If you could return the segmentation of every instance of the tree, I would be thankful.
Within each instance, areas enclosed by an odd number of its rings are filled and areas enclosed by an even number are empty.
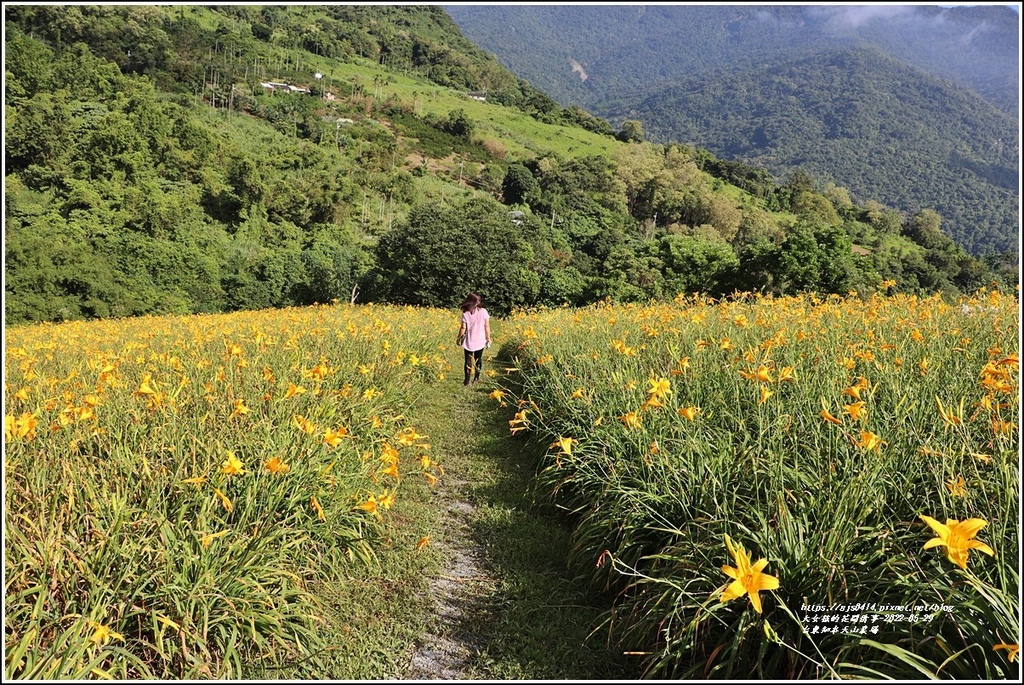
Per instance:
[[[8,100],[32,96],[49,85],[54,57],[53,51],[40,42],[21,35],[15,35],[6,42],[5,77]]]
[[[527,167],[517,162],[508,166],[502,185],[502,193],[505,204],[509,205],[522,204],[531,204],[537,200],[540,190],[540,184]]]
[[[941,226],[942,217],[932,209],[925,209],[914,215],[905,227],[904,233],[913,240],[927,249],[947,249],[953,246],[952,240],[942,231]]]
[[[618,140],[625,142],[642,142],[644,139],[644,133],[642,123],[636,120],[627,120],[623,122],[622,128],[616,136]]]
[[[444,124],[443,129],[451,135],[469,140],[475,126],[474,122],[469,118],[461,108],[450,111],[447,120]]]
[[[824,196],[816,192],[804,190],[798,190],[792,199],[791,211],[812,225],[837,226],[843,222],[832,203]]]
[[[853,287],[860,285],[864,278],[853,261],[850,236],[841,227],[814,227],[805,222],[800,222],[790,228],[784,240],[778,246],[762,242],[747,247],[741,254],[740,272],[743,280],[742,289],[767,289],[777,294],[790,294],[802,291],[814,291],[826,293],[844,293]]]
[[[540,289],[540,278],[533,268],[535,251],[530,241],[531,225],[518,226],[513,223],[506,207],[489,198],[473,198],[459,205],[443,207],[433,203],[416,205],[410,211],[408,219],[380,238],[376,253],[378,266],[371,278],[372,298],[408,304],[441,307],[453,307],[460,303],[468,292],[478,292],[494,313],[506,313],[516,307],[535,303]]]
[[[670,297],[683,293],[701,292],[717,296],[725,294],[729,289],[739,265],[737,255],[728,244],[720,241],[713,241],[693,236],[665,235],[655,245],[656,252],[662,263],[665,282],[663,287],[665,296]]]
[[[319,240],[300,254],[305,276],[304,282],[297,284],[295,295],[298,302],[304,304],[327,303],[335,299],[348,300],[351,296],[354,287],[369,269],[370,256],[356,245],[338,243],[328,240]]]

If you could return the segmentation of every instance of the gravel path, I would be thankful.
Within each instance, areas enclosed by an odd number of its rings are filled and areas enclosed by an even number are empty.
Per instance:
[[[472,449],[473,445],[455,439],[449,444],[454,453],[449,453],[443,463],[448,474],[439,481],[435,491],[436,501],[444,504],[446,521],[443,538],[430,541],[433,548],[441,552],[445,560],[440,576],[430,579],[430,593],[434,601],[434,608],[426,633],[416,642],[409,658],[410,667],[403,680],[456,680],[473,678],[473,667],[476,657],[487,647],[471,628],[472,622],[468,620],[494,591],[496,581],[486,568],[484,546],[472,538],[470,525],[476,508],[468,495],[469,482],[457,477],[461,468],[459,449]],[[452,409],[470,423],[474,420],[475,411],[468,393],[454,393]],[[434,435],[435,444],[444,444],[447,436]]]
[[[450,537],[443,544],[438,544],[448,560],[443,575],[431,580],[430,591],[435,601],[435,612],[427,632],[418,643],[411,657],[411,671],[406,678],[418,680],[455,680],[468,678],[467,670],[474,657],[484,646],[464,626],[465,618],[476,604],[489,593],[494,581],[483,568],[483,551],[468,539],[466,521],[473,508],[468,502],[453,500],[449,508],[453,527]]]

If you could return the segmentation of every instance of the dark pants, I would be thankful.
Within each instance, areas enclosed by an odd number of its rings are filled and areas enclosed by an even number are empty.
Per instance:
[[[478,379],[482,368],[482,363],[483,349],[475,351],[464,350],[464,356],[465,360],[464,367],[464,385],[470,384],[472,374],[474,383]]]

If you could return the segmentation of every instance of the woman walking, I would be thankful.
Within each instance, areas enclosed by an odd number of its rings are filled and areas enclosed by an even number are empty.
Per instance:
[[[481,372],[483,351],[485,347],[489,347],[491,342],[491,334],[489,324],[489,315],[486,309],[481,306],[481,298],[475,293],[470,293],[461,306],[462,313],[460,328],[456,343],[461,345],[464,350],[464,385],[468,386],[472,382],[478,381]]]

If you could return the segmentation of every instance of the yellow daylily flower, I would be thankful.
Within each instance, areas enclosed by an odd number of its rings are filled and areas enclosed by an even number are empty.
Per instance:
[[[382,451],[379,458],[382,463],[390,465],[397,464],[399,460],[399,451],[389,443],[385,442],[382,447]]]
[[[865,404],[862,400],[848,405],[843,405],[844,410],[850,415],[852,419],[857,420],[865,413],[864,406]]]
[[[829,413],[827,410],[823,409],[819,414],[823,420],[838,425],[842,425],[842,421]]]
[[[736,564],[735,568],[724,565],[720,569],[733,580],[721,593],[720,600],[724,603],[745,595],[749,595],[752,606],[758,614],[762,613],[762,604],[758,593],[761,591],[774,590],[780,587],[779,579],[761,572],[768,564],[768,560],[764,557],[752,565],[749,556],[742,546],[733,543],[729,537],[725,536],[726,545]]]
[[[312,496],[310,499],[310,505],[314,510],[321,521],[325,521],[326,519],[323,508],[316,497]]]
[[[228,475],[237,475],[243,473],[243,463],[238,459],[233,451],[227,451],[225,460],[221,463],[221,473]]]
[[[671,373],[673,375],[681,375],[690,369],[690,358],[688,355],[677,361],[677,368],[672,370]]]
[[[232,412],[229,416],[229,419],[242,415],[246,414],[250,412],[249,408],[246,406],[244,398],[239,398],[236,402],[235,406]]]
[[[283,462],[280,458],[275,456],[267,460],[264,465],[267,471],[275,475],[287,473],[290,469],[289,465]]]
[[[845,388],[842,393],[851,397],[859,401],[861,398],[860,392],[862,387],[855,385]]]
[[[961,474],[956,480],[950,479],[945,484],[951,495],[956,496],[966,496],[968,493],[966,486],[966,482]]]
[[[857,445],[866,451],[880,451],[881,447],[886,443],[877,435],[872,432],[865,431],[861,431],[861,435],[860,439],[857,443]]]
[[[672,394],[671,385],[670,381],[664,378],[656,379],[649,379],[650,387],[647,393],[653,397],[662,398]]]
[[[314,433],[317,429],[316,425],[311,421],[300,415],[293,415],[293,424],[300,430],[308,434]]]
[[[973,539],[987,523],[984,519],[972,518],[961,521],[948,518],[945,524],[925,515],[919,515],[921,519],[939,535],[925,543],[924,549],[945,545],[947,557],[951,562],[966,570],[969,550],[974,549],[994,557],[994,550],[983,542]]]
[[[156,384],[152,379],[151,374],[147,373],[144,373],[139,388],[135,391],[134,395],[152,395],[156,392],[155,388]]]
[[[636,412],[629,412],[618,417],[627,428],[639,428],[642,422],[642,417]]]
[[[529,426],[529,422],[526,416],[528,410],[524,409],[515,414],[513,419],[509,420],[510,432],[514,434],[519,431],[528,430]]]
[[[993,432],[996,434],[1004,434],[1008,435],[1014,431],[1016,427],[1015,423],[1002,420],[1000,419],[994,418],[990,421]]]
[[[363,510],[380,518],[380,515],[378,511],[376,496],[371,494],[367,500],[356,506],[356,508]]]
[[[110,627],[94,622],[89,621],[89,625],[95,630],[90,637],[90,642],[97,644],[103,644],[112,639],[124,640],[122,635],[114,631]]]
[[[551,445],[552,448],[556,447],[560,447],[562,454],[571,455],[572,447],[573,443],[577,442],[576,440],[570,437],[559,437],[559,439]]]
[[[378,500],[378,505],[386,510],[390,508],[393,504],[395,499],[395,491],[393,490],[389,491],[385,490]]]
[[[993,646],[993,651],[997,651],[1001,649],[1007,650],[1007,658],[1010,663],[1013,663],[1019,651],[1019,644],[1012,644],[1000,643]]]
[[[325,432],[323,440],[324,443],[331,447],[337,447],[348,434],[348,430],[344,427],[340,427],[336,430],[329,430]]]
[[[652,408],[660,408],[664,406],[663,402],[657,396],[652,394],[648,398],[641,406],[642,411],[650,410]]]
[[[419,440],[429,436],[418,434],[414,428],[410,427],[402,431],[400,435],[396,438],[398,443],[403,446],[411,446],[415,444],[417,440]]]
[[[230,513],[233,509],[233,505],[230,499],[225,495],[218,489],[214,487],[214,493],[220,500],[222,505],[226,511]]]
[[[5,415],[5,442],[17,437],[29,441],[33,440],[35,436],[35,430],[38,422],[36,414],[32,412],[27,412],[16,418],[12,415]]]
[[[701,413],[701,408],[694,406],[690,406],[688,407],[682,407],[677,410],[677,413],[688,420],[691,421],[695,420],[696,416]]]
[[[217,533],[204,535],[200,538],[200,542],[203,549],[207,549],[212,542],[212,541],[225,535],[230,531],[224,530]]]

